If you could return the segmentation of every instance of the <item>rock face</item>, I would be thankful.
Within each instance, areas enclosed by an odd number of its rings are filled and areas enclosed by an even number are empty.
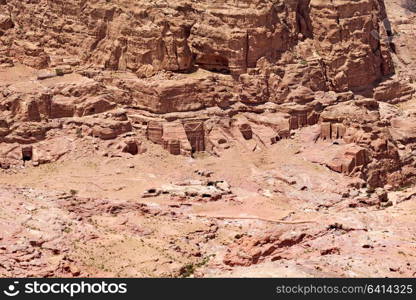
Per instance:
[[[291,81],[300,79],[313,91],[325,89],[339,91],[364,88],[394,73],[390,49],[379,37],[385,37],[392,33],[381,23],[387,14],[382,0],[342,1],[301,0],[291,1],[274,0],[214,1],[185,1],[165,2],[131,1],[127,0],[111,2],[102,0],[88,1],[53,2],[42,0],[23,4],[19,1],[8,1],[3,5],[13,18],[4,16],[1,27],[4,31],[3,48],[14,57],[29,61],[31,66],[40,67],[62,63],[83,64],[87,63],[100,68],[133,72],[142,77],[148,77],[159,71],[192,72],[198,67],[214,72],[234,74],[243,89],[247,86],[253,91],[242,95],[243,100],[253,101],[253,93],[257,94],[257,101],[265,102],[269,97],[280,102],[291,93]],[[162,102],[173,93],[174,87],[160,85],[146,88],[140,92],[157,102]],[[193,90],[203,91],[204,81],[176,85],[186,97]],[[140,103],[149,107],[158,103]]]
[[[380,24],[386,14],[383,2],[378,0],[346,1],[323,1],[319,0],[295,1],[268,0],[220,1],[200,1],[196,3],[189,1],[164,2],[132,1],[89,1],[53,2],[41,0],[24,4],[18,1],[7,1],[5,10],[12,14],[14,22],[4,17],[2,30],[14,29],[13,22],[31,29],[23,37],[33,43],[31,50],[56,47],[62,43],[68,54],[75,53],[85,62],[91,62],[98,66],[118,70],[131,70],[145,75],[146,71],[168,70],[173,71],[190,71],[196,66],[213,71],[236,74],[246,73],[248,69],[257,67],[260,58],[265,58],[271,61],[279,60],[284,54],[299,44],[310,43],[308,53],[299,53],[298,59],[313,59],[322,64],[319,69],[328,76],[326,83],[337,89],[361,87],[393,72],[387,44],[383,45],[374,37],[373,30],[380,35],[389,34]],[[41,16],[43,12],[50,22],[44,23]],[[63,23],[63,19],[70,20],[72,25]],[[357,49],[354,54],[347,49]]]
[[[23,31],[5,19],[2,28],[5,32],[3,47],[14,57],[32,61],[31,66],[42,67],[62,62],[77,64],[87,63],[104,69],[131,71],[142,77],[148,77],[159,71],[191,72],[198,67],[215,72],[241,75],[238,81],[241,86],[250,86],[251,92],[240,97],[251,98],[258,93],[258,101],[265,102],[269,97],[280,102],[291,92],[291,80],[305,81],[307,87],[315,91],[325,89],[340,91],[352,89],[362,89],[394,73],[389,47],[378,38],[392,33],[385,29],[382,22],[386,15],[384,4],[379,0],[343,1],[298,0],[294,1],[271,0],[219,1],[184,1],[166,2],[130,1],[126,0],[111,2],[102,0],[88,1],[52,2],[42,0],[23,4],[18,1],[9,1],[3,6],[13,17],[13,22],[27,30]],[[140,91],[155,102],[162,102],[174,92],[172,87],[157,85]],[[204,81],[177,85],[183,93],[189,93],[193,90],[203,91]],[[41,56],[45,56],[42,62],[34,63]],[[149,107],[158,103],[142,103]],[[20,40],[13,42],[12,38],[17,36]],[[43,22],[43,18],[47,18],[49,22]],[[63,50],[56,53],[58,47]],[[70,20],[66,25],[63,20]]]
[[[260,199],[285,199],[284,206],[293,211],[317,211],[340,204],[342,209],[386,208],[414,195],[389,199],[387,192],[400,190],[416,183],[416,112],[414,108],[416,73],[416,52],[412,47],[416,15],[400,6],[393,0],[154,0],[74,0],[60,1],[38,0],[0,0],[0,169],[8,174],[59,161],[76,161],[80,158],[127,161],[139,159],[145,178],[128,177],[129,183],[113,189],[117,191],[154,180],[161,189],[151,189],[143,195],[163,202],[163,196],[169,196],[169,204],[159,212],[163,224],[179,219],[174,214],[179,213],[184,223],[195,221],[186,214],[192,205],[223,213],[221,205],[246,205],[254,216],[267,202],[255,202]],[[320,235],[333,237],[333,229],[319,228],[319,232],[295,226],[301,231],[289,234],[272,233],[265,237],[244,237],[230,246],[219,262],[231,266],[249,266],[268,261],[279,261],[285,255],[290,260],[319,239]],[[225,164],[218,174],[231,177],[188,181],[182,171],[195,164],[202,168],[217,167],[218,161]],[[163,172],[156,176],[149,169],[167,169],[176,163],[178,176],[175,181],[161,182]],[[342,255],[344,242],[341,237],[336,246],[319,249],[320,256]],[[215,231],[210,221],[225,217],[208,217],[203,231],[209,236]],[[256,224],[257,234],[268,226]],[[140,169],[137,164],[129,163],[129,169]],[[203,237],[209,250],[209,237]],[[132,232],[143,232],[131,225]],[[187,255],[199,247],[179,254]],[[6,252],[13,256],[13,248]],[[55,269],[51,274],[62,274]],[[93,206],[88,209],[93,216]]]
[[[16,65],[23,64],[39,70],[30,87],[14,81],[5,84],[1,97],[2,119],[0,139],[6,143],[34,144],[45,140],[54,131],[77,127],[77,134],[90,136],[102,140],[113,140],[140,127],[147,133],[137,132],[151,141],[161,145],[171,153],[188,155],[207,150],[218,155],[236,140],[256,141],[255,149],[274,144],[294,131],[320,123],[322,140],[344,139],[348,143],[356,143],[360,139],[344,118],[329,117],[328,121],[321,117],[337,109],[339,103],[365,95],[380,101],[394,103],[411,99],[414,89],[394,75],[393,58],[394,50],[384,2],[380,0],[343,1],[301,0],[288,1],[274,0],[174,1],[86,1],[53,2],[44,0],[24,2],[11,0],[2,3],[0,50],[4,61]],[[346,151],[335,156],[330,168],[347,173],[358,166],[367,165],[372,159],[360,159]],[[120,107],[131,109],[124,115],[116,114]],[[264,114],[259,118],[250,117],[248,113]],[[139,124],[131,118],[133,114],[139,117]]]

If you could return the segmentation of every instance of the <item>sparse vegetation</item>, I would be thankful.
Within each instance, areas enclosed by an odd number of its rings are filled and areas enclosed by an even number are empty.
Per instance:
[[[215,254],[211,254],[211,255],[204,257],[201,262],[194,264],[196,263],[189,263],[182,267],[180,271],[180,273],[181,277],[185,278],[189,277],[194,274],[197,269],[205,265],[209,262],[212,257],[215,257]]]
[[[65,227],[63,230],[63,232],[68,233],[69,233],[73,230],[69,227]]]
[[[73,189],[71,189],[70,192],[71,196],[73,196],[73,197],[77,195],[78,193],[78,191]]]
[[[55,70],[55,71],[58,77],[59,76],[63,76],[64,74],[63,70],[58,68],[56,69]]]
[[[82,128],[78,127],[76,130],[76,135],[78,138],[82,138],[83,136],[82,132]]]

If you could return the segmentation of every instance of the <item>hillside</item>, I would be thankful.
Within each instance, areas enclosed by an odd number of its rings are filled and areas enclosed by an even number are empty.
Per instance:
[[[59,276],[175,277],[258,276],[335,277],[412,277],[415,273],[414,225],[416,166],[416,51],[412,45],[416,28],[416,14],[405,0],[99,0],[0,0],[0,213],[0,277]]]

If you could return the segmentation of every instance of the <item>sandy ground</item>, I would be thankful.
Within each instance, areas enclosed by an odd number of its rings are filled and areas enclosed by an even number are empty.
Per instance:
[[[63,233],[56,242],[59,246],[59,255],[42,254],[49,267],[54,260],[59,267],[64,259],[69,265],[63,275],[140,277],[159,276],[259,277],[324,276],[405,276],[414,271],[405,269],[406,263],[412,262],[416,238],[411,229],[416,202],[412,201],[404,202],[384,210],[373,208],[348,208],[337,190],[343,190],[349,178],[302,159],[298,138],[280,142],[263,152],[248,152],[243,149],[229,149],[220,158],[203,155],[194,158],[168,155],[158,146],[149,144],[147,153],[129,158],[107,158],[97,155],[81,158],[69,157],[57,162],[36,167],[28,166],[19,170],[3,171],[0,182],[6,194],[25,195],[25,206],[29,198],[35,209],[29,211],[33,223],[29,232],[24,231],[25,237],[37,232],[41,237],[57,234],[56,230],[46,234],[43,227],[52,220],[67,219],[58,231]],[[261,263],[249,266],[229,266],[222,263],[229,248],[236,247],[236,236],[258,236],[278,230],[291,234],[299,232],[311,232],[311,241],[284,249],[287,258],[274,261],[267,258]],[[163,195],[153,198],[141,198],[144,191],[166,184],[201,178],[194,170],[208,170],[213,172],[211,180],[226,180],[235,195],[234,199],[203,202],[184,201]],[[367,227],[366,231],[355,231],[347,238],[326,229],[328,225],[337,222]],[[380,245],[380,254],[372,248],[363,248],[363,240],[369,239]],[[338,254],[323,256],[320,252],[332,246],[340,250]],[[295,225],[270,222],[266,220],[289,222],[317,222]],[[11,213],[1,219],[9,224],[14,221]],[[384,265],[389,255],[393,255],[391,263],[400,267]],[[282,177],[295,179],[296,183],[288,184],[282,181]],[[327,208],[321,206],[326,198],[333,202]],[[11,274],[28,274],[16,267]],[[132,208],[139,204],[147,207],[145,211]],[[58,276],[57,266],[49,275]],[[121,208],[113,213],[107,206]],[[387,252],[383,247],[382,243],[389,245]],[[395,223],[396,216],[401,218],[399,223]],[[334,190],[328,189],[328,180]],[[363,264],[372,265],[363,270]]]

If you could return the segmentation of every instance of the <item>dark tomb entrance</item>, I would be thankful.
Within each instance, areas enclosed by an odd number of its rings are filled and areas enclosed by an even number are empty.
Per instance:
[[[32,160],[33,156],[33,150],[32,146],[24,146],[22,149],[22,158],[23,162],[30,161]]]
[[[184,128],[188,139],[191,145],[192,151],[192,153],[205,151],[205,137],[204,126],[203,122],[199,121],[194,121],[192,122],[188,122],[184,124]]]

